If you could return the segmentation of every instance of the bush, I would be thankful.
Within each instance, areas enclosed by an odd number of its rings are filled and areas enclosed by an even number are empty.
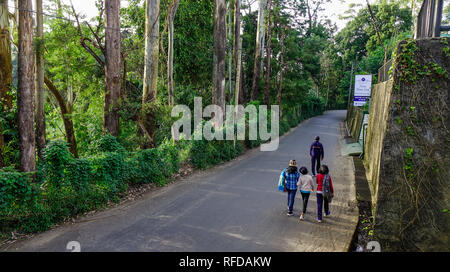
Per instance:
[[[43,151],[44,159],[43,166],[43,172],[45,175],[45,180],[48,182],[49,186],[57,187],[63,182],[66,165],[69,164],[72,159],[72,156],[68,149],[68,145],[66,142],[59,140],[49,142],[46,147]]]
[[[31,232],[46,229],[50,226],[49,222],[48,213],[40,204],[42,194],[40,188],[32,182],[32,173],[23,173],[15,171],[6,171],[0,169],[0,232],[6,232],[18,226],[22,231]],[[44,210],[41,212],[38,210],[40,209]],[[38,218],[35,216],[37,215],[41,216]]]
[[[94,148],[101,153],[96,156],[84,158],[74,158],[68,149],[67,143],[60,141],[51,141],[44,150],[44,161],[38,163],[37,180],[43,182],[41,187],[32,182],[32,173],[20,173],[11,168],[0,169],[0,232],[14,227],[25,232],[33,232],[46,230],[54,223],[62,219],[104,206],[110,201],[117,201],[127,189],[129,184],[138,183],[156,183],[162,186],[171,175],[179,170],[180,161],[189,159],[196,168],[203,169],[219,163],[231,160],[244,152],[246,147],[257,147],[263,142],[260,138],[258,130],[257,140],[233,141],[227,141],[225,136],[226,130],[221,128],[225,140],[220,141],[195,140],[191,141],[182,140],[176,143],[163,139],[159,147],[135,152],[127,152],[114,136],[108,135],[102,136]],[[292,111],[284,114],[280,122],[279,131],[281,135],[288,131],[302,120],[323,112],[323,104],[319,99],[309,98],[303,103],[301,114],[295,116]],[[249,123],[257,123],[257,119],[251,121],[247,115],[246,130],[246,135],[249,135]],[[258,101],[251,101],[256,106],[260,105]],[[270,110],[267,117],[270,123]],[[269,131],[271,126],[269,122]]]
[[[112,135],[106,135],[100,139],[96,148],[102,152],[97,156],[85,158],[73,158],[67,147],[66,143],[62,141],[51,141],[44,150],[44,156],[45,160],[38,165],[41,179],[44,180],[43,190],[36,184],[31,181],[32,173],[21,173],[9,168],[3,168],[0,172],[0,231],[10,228],[17,227],[24,232],[33,232],[46,230],[54,223],[66,218],[106,205],[110,201],[117,201],[131,183],[147,183],[154,182],[162,185],[173,173],[178,171],[180,162],[179,147],[175,144],[166,140],[157,148],[143,150],[133,153],[127,153]],[[183,142],[182,147],[190,146]]]
[[[54,217],[51,212],[46,205],[42,201],[38,201],[30,210],[30,213],[26,216],[22,217],[20,221],[16,226],[20,226],[19,230],[25,233],[30,233],[44,231],[51,227],[54,221]]]
[[[78,195],[82,196],[88,193],[90,189],[90,182],[92,182],[93,168],[90,159],[80,158],[70,161],[67,167],[65,178],[70,186],[74,188]]]
[[[234,141],[226,140],[226,129],[225,127],[221,129],[221,133],[223,133],[223,140],[213,140],[209,141],[202,138],[202,140],[193,140],[189,152],[189,157],[191,161],[196,168],[203,169],[222,162],[228,161],[234,158],[240,154],[246,149],[242,141],[237,141],[235,146]],[[235,129],[236,132],[236,126]]]
[[[14,172],[7,172],[0,170],[0,214],[2,218],[5,216],[9,216],[14,214],[21,213],[25,210],[30,206],[33,206],[33,202],[34,202],[38,193],[37,187],[32,185],[32,173],[25,173],[13,171]]]
[[[289,131],[291,127],[296,126],[298,123],[294,125],[292,125],[293,123],[286,120],[287,119],[283,117],[280,121],[279,130],[279,132],[280,136]]]
[[[212,165],[212,157],[211,155],[214,151],[210,149],[210,147],[209,142],[203,139],[201,140],[194,140],[192,141],[192,145],[190,151],[189,157],[191,161],[196,168],[202,169],[206,168],[211,165]]]
[[[147,149],[138,151],[134,153],[127,159],[126,163],[128,168],[127,171],[127,179],[129,184],[138,183],[150,183],[154,182],[163,186],[167,178],[171,177],[171,175],[179,170],[180,159],[179,156],[179,149],[177,145],[166,140],[157,148]]]
[[[103,154],[98,156],[91,159],[91,163],[93,170],[93,181],[97,184],[101,184],[105,186],[104,188],[107,189],[108,197],[112,200],[117,200],[117,194],[123,193],[127,188],[128,175],[129,169],[126,163],[125,158],[125,153],[107,152]]]
[[[126,151],[124,147],[117,141],[116,137],[113,136],[109,134],[107,134],[100,138],[98,142],[96,143],[98,152],[114,152],[123,153]]]
[[[162,155],[162,159],[164,164],[166,165],[165,169],[166,177],[170,177],[172,173],[178,172],[179,168],[180,160],[180,150],[176,144],[172,142],[171,142],[166,139],[163,142],[158,148],[160,151]]]

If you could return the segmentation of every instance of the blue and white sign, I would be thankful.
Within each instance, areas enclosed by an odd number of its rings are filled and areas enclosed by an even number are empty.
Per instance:
[[[363,96],[355,96],[354,99],[354,106],[363,106],[370,98],[371,97]]]
[[[369,99],[371,95],[372,75],[355,75],[355,79],[354,100],[354,106],[363,106]]]

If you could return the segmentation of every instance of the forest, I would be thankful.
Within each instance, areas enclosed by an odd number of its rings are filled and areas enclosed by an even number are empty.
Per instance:
[[[188,140],[173,141],[171,127],[176,118],[170,116],[174,105],[186,105],[193,110],[195,97],[202,97],[204,105],[280,105],[280,136],[304,120],[330,109],[347,109],[353,74],[373,74],[375,83],[378,70],[391,57],[398,41],[412,36],[414,8],[420,1],[378,0],[360,7],[351,4],[346,13],[347,26],[339,30],[323,10],[327,0],[128,0],[124,8],[119,0],[95,0],[99,15],[89,21],[67,0],[25,0],[0,1],[0,234],[15,231],[26,233],[46,230],[54,224],[121,200],[130,187],[151,183],[163,186],[185,165],[201,169],[230,160],[261,144],[261,140],[226,141]]]

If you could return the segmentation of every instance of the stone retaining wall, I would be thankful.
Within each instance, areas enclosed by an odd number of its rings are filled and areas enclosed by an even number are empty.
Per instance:
[[[450,97],[449,93],[450,87],[450,38],[402,41],[398,47],[392,80],[375,85],[372,92],[366,149],[364,160],[373,197],[375,220],[374,239],[381,243],[381,251],[450,251],[450,163]]]

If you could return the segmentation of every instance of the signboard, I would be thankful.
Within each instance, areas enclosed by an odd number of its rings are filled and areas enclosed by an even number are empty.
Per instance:
[[[354,99],[354,106],[364,106],[369,99],[371,97],[361,96],[355,96]]]
[[[355,79],[354,100],[354,106],[363,106],[369,99],[371,95],[372,75],[355,75]]]

